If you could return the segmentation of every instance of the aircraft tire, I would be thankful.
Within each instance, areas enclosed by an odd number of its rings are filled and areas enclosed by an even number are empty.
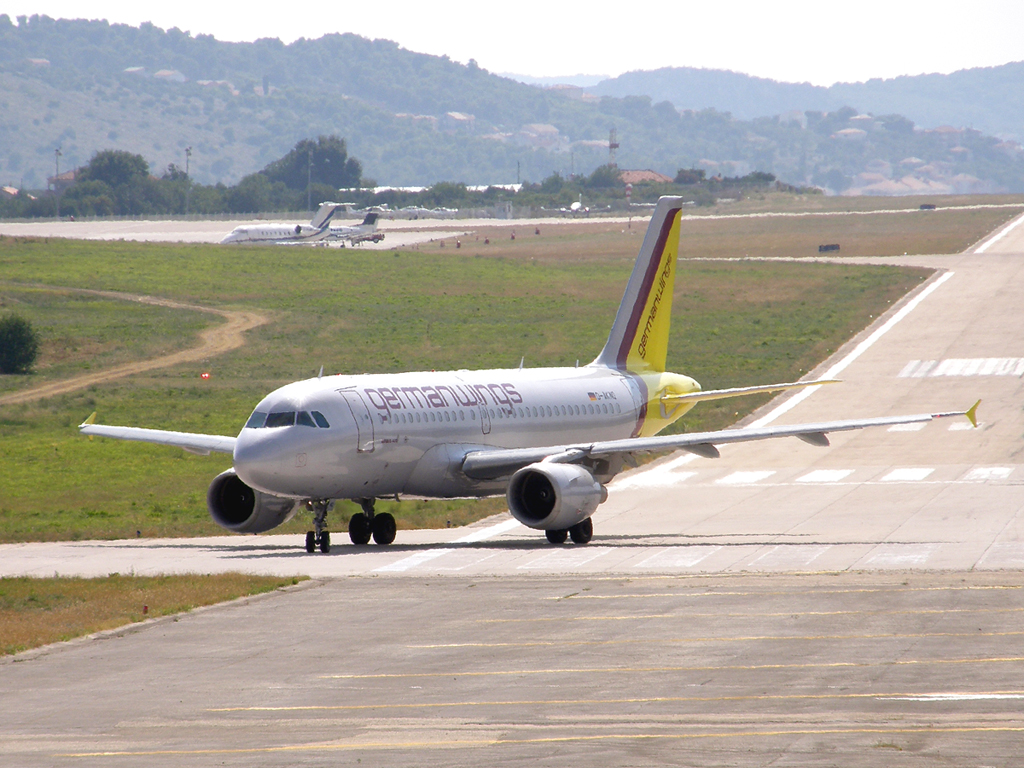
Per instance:
[[[569,529],[549,529],[544,532],[549,543],[557,545],[565,543],[569,534]]]
[[[314,553],[316,549],[316,536],[314,531],[307,531],[305,541],[305,546],[307,553]]]
[[[327,531],[322,531],[320,536],[319,547],[321,552],[325,554],[329,553],[330,549],[330,533]]]
[[[391,544],[395,540],[397,526],[394,517],[388,513],[381,513],[374,516],[372,523],[372,535],[376,544],[383,546]]]
[[[573,542],[577,544],[586,544],[591,541],[593,534],[593,525],[591,517],[569,528],[569,534]]]
[[[371,535],[371,527],[370,522],[366,515],[360,512],[355,514],[350,518],[349,525],[349,535],[353,544],[360,545],[364,545],[369,542]]]

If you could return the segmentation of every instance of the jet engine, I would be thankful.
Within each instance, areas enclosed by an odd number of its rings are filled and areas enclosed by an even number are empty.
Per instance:
[[[607,497],[607,491],[586,468],[573,464],[551,463],[542,462],[529,465],[516,472],[512,477],[507,490],[507,501],[511,514],[521,523],[531,528],[543,530],[567,529],[590,517]]]
[[[252,489],[237,476],[234,469],[230,469],[215,477],[207,492],[208,511],[215,522],[222,527],[237,533],[260,533],[274,528],[290,520],[296,512],[300,504],[298,500],[274,496]]]

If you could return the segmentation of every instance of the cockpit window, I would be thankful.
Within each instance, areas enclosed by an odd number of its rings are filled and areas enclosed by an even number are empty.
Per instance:
[[[330,427],[329,423],[322,413],[316,411],[312,411],[312,416],[318,426],[325,429]]]
[[[250,417],[245,426],[247,428],[262,428],[265,424],[267,418],[267,414],[263,412],[255,411]]]
[[[291,426],[295,424],[296,415],[296,411],[286,411],[282,412],[274,412],[270,413],[266,420],[265,427],[270,428]]]
[[[312,418],[308,412],[304,411],[300,411],[297,415],[296,423],[301,426],[311,427],[316,428]]]

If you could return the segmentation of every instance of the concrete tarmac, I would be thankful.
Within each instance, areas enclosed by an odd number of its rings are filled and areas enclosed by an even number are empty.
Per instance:
[[[374,763],[393,765],[665,765],[1015,766],[1024,743],[1022,625],[1024,577],[1024,391],[1024,231],[1023,225],[967,254],[892,259],[944,270],[817,370],[845,382],[773,401],[750,421],[778,423],[964,409],[981,397],[979,430],[958,419],[935,421],[916,431],[871,430],[834,436],[825,450],[790,439],[726,447],[717,461],[676,455],[620,477],[597,514],[592,545],[549,547],[540,535],[499,517],[462,530],[401,533],[391,549],[337,545],[329,555],[306,555],[292,536],[0,546],[0,569],[6,573],[78,573],[243,570],[320,576],[307,586],[20,655],[0,662],[0,762],[6,765],[324,765]]]

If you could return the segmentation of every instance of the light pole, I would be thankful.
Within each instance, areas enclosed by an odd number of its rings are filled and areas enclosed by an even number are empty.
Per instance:
[[[311,176],[312,166],[313,150],[311,146],[308,151],[308,163],[307,186],[307,211],[311,211]]]
[[[62,153],[58,146],[55,150],[55,167],[54,188],[56,203],[56,218],[60,220],[60,210],[59,206],[60,200],[59,171],[59,159]]]
[[[190,191],[191,184],[189,172],[190,163],[190,159],[192,152],[192,146],[185,147],[186,167],[186,188],[185,211],[186,217],[189,213]]]

